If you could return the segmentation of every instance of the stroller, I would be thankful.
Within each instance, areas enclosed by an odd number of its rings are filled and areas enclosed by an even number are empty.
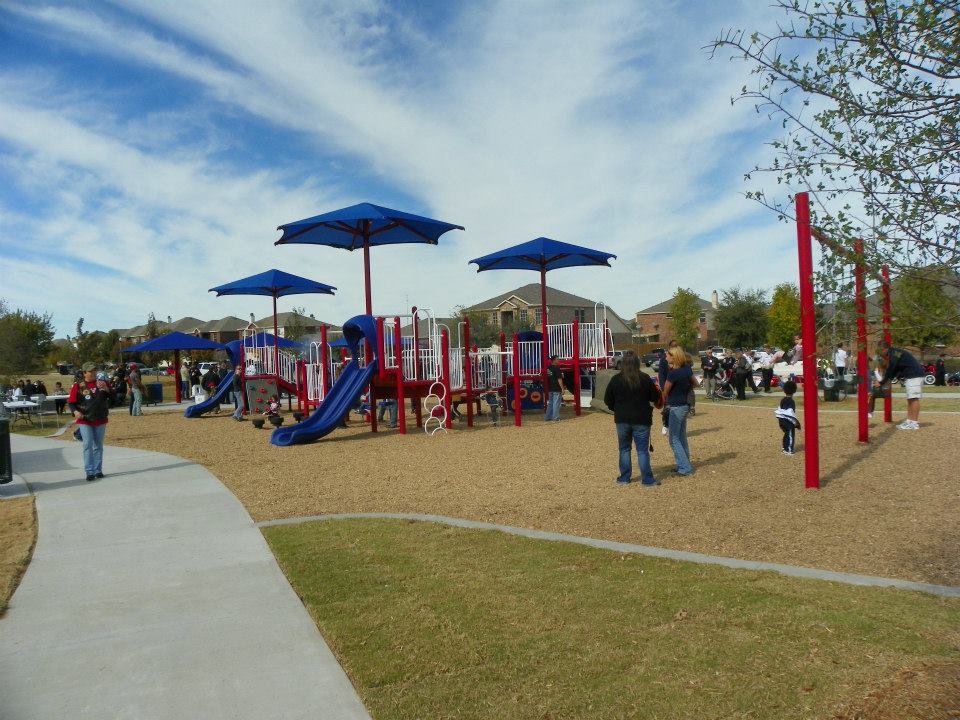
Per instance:
[[[713,400],[729,400],[736,397],[736,392],[732,385],[733,371],[720,369],[717,373],[716,378],[716,383]]]

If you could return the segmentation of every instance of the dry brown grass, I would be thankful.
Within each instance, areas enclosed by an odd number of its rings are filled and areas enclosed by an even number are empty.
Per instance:
[[[0,617],[5,612],[7,605],[27,566],[36,540],[36,518],[34,510],[34,499],[30,497],[8,499],[0,502]]]
[[[687,479],[670,475],[674,459],[656,421],[654,428],[654,472],[664,483],[657,489],[614,485],[617,452],[612,417],[588,412],[575,419],[565,407],[562,423],[547,425],[534,415],[525,416],[523,427],[459,429],[432,438],[413,430],[405,438],[390,430],[374,436],[363,425],[337,431],[317,443],[286,448],[270,446],[268,433],[223,416],[190,421],[177,414],[156,414],[135,418],[115,413],[106,442],[171,453],[205,465],[235,493],[256,520],[339,512],[408,512],[431,513],[705,553],[960,585],[960,514],[955,445],[960,423],[958,415],[925,415],[921,432],[903,432],[874,421],[872,444],[857,446],[855,416],[839,414],[821,416],[822,491],[803,490],[803,452],[788,458],[779,452],[780,435],[770,409],[702,404],[690,424],[690,443],[697,474]]]

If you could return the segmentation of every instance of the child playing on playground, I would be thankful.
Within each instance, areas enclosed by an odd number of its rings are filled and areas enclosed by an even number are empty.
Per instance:
[[[499,416],[500,404],[498,395],[494,392],[489,392],[484,395],[484,399],[488,405],[490,413],[490,425],[495,426],[499,426]]]
[[[795,414],[796,406],[793,396],[797,389],[797,383],[791,379],[783,383],[783,390],[785,397],[780,401],[779,406],[775,413],[780,428],[783,432],[782,451],[784,455],[793,455],[795,451],[795,431],[800,427],[800,423]]]
[[[280,405],[278,397],[274,394],[270,399],[267,407],[263,413],[265,417],[269,417],[278,416],[280,413]]]

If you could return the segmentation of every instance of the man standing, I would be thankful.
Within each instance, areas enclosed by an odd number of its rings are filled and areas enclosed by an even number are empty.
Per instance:
[[[141,405],[142,403],[142,394],[143,388],[141,375],[136,363],[131,363],[129,372],[127,376],[127,384],[131,393],[129,409],[130,415],[134,416],[138,416],[142,415]]]
[[[746,376],[746,381],[754,394],[758,394],[760,391],[753,376],[754,352],[751,350],[747,349],[743,351],[746,359],[748,370],[749,370]]]
[[[715,399],[716,380],[716,376],[719,365],[717,358],[713,356],[713,349],[708,347],[701,361],[701,367],[703,378],[703,385],[707,399]]]
[[[842,343],[838,343],[833,358],[836,371],[836,376],[837,380],[843,380],[845,377],[848,353],[844,349]]]
[[[772,347],[769,345],[764,345],[762,351],[757,358],[761,366],[761,375],[763,388],[765,393],[770,393],[772,383],[774,359]]]
[[[83,459],[87,482],[105,477],[102,471],[103,445],[111,400],[107,373],[95,374],[95,364],[86,362],[83,367],[83,380],[74,383],[70,392],[68,403],[77,425],[83,445]]]
[[[738,401],[746,400],[745,391],[747,377],[751,372],[751,363],[744,353],[742,348],[735,349],[734,384],[736,391]]]
[[[883,386],[891,380],[897,378],[901,379],[906,390],[907,406],[907,419],[896,427],[902,430],[919,430],[920,426],[918,422],[925,370],[912,354],[901,348],[894,347],[882,339],[878,344],[878,352],[888,361],[883,378],[874,387]]]
[[[179,370],[179,375],[181,390],[181,395],[184,399],[190,396],[190,370],[186,361],[183,361]]]
[[[549,422],[552,421],[559,422],[560,418],[559,415],[562,395],[566,390],[557,355],[552,355],[550,359],[550,364],[547,369],[548,398],[546,408],[545,421]]]
[[[945,355],[941,352],[935,364],[935,386],[946,386],[946,378]]]

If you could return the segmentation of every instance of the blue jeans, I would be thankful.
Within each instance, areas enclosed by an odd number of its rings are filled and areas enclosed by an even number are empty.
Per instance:
[[[559,420],[560,407],[563,393],[551,391],[548,395],[545,418],[546,421]]]
[[[77,426],[80,432],[82,441],[82,448],[85,472],[88,477],[102,472],[103,446],[106,429],[106,424],[95,426],[81,424]]]
[[[141,405],[142,401],[142,391],[138,388],[132,388],[131,393],[131,397],[130,414],[134,416],[138,416],[142,415]]]
[[[629,482],[632,474],[631,455],[631,441],[635,444],[637,453],[641,481],[645,484],[654,484],[655,480],[652,471],[649,452],[650,434],[650,426],[626,423],[616,423],[619,451],[619,473],[618,482]]]
[[[690,455],[687,437],[687,417],[689,410],[688,404],[678,406],[670,406],[669,421],[669,440],[676,460],[678,473],[682,475],[688,475],[694,472],[690,460]]]

